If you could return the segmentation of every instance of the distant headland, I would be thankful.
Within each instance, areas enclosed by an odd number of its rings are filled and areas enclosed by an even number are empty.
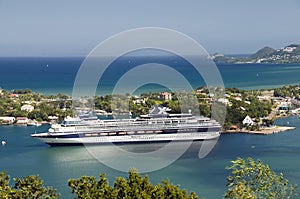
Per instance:
[[[243,63],[273,63],[277,64],[288,63],[300,63],[300,44],[293,44],[286,46],[279,49],[274,49],[270,47],[264,47],[253,54],[248,56],[235,57],[231,56],[226,56],[222,54],[218,53],[215,53],[215,54],[211,56],[211,59],[218,63],[238,63],[236,64]]]

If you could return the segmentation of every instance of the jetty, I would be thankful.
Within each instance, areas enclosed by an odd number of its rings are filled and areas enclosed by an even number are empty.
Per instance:
[[[244,129],[229,130],[223,131],[222,130],[221,134],[241,134],[248,134],[265,135],[273,134],[277,133],[291,130],[295,129],[295,127],[283,126],[273,126],[271,127],[266,127],[259,129],[261,130],[252,131]]]

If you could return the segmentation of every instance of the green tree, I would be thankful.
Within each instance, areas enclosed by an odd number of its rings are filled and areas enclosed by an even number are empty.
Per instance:
[[[263,125],[269,127],[273,125],[274,125],[274,120],[272,119],[263,119],[262,121]]]
[[[9,178],[10,180],[9,176],[7,176],[5,172],[1,172],[0,175],[0,198],[8,198],[11,188],[9,185]]]
[[[59,197],[59,193],[57,193],[57,191],[51,187],[45,187],[43,181],[40,177],[36,175],[28,176],[22,179],[16,178],[14,179],[15,183],[14,188],[9,185],[10,178],[5,172],[1,172],[0,175],[0,198],[9,199],[54,199]]]
[[[93,177],[84,176],[80,178],[76,179],[70,179],[68,184],[72,191],[76,195],[75,199],[89,199],[96,198],[113,199],[111,198],[120,199],[147,199],[153,198],[158,199],[162,198],[179,199],[198,199],[198,196],[193,192],[188,196],[185,190],[180,189],[179,187],[172,184],[168,181],[162,181],[163,184],[154,185],[150,183],[147,176],[143,177],[139,174],[133,168],[129,172],[129,177],[126,179],[122,177],[118,177],[115,182],[113,186],[110,186],[104,174],[101,174],[99,180],[97,180]]]
[[[296,185],[289,185],[289,183],[282,173],[278,175],[271,169],[269,165],[263,163],[259,160],[256,161],[251,158],[246,159],[238,158],[235,160],[230,162],[233,164],[225,168],[232,171],[232,175],[228,176],[227,181],[228,190],[225,195],[225,198],[240,199],[275,199],[292,198],[296,196],[296,192],[297,188]]]
[[[28,113],[28,118],[31,119],[35,119],[39,121],[44,121],[48,119],[48,117],[47,113],[43,110],[40,110],[36,109],[32,111],[33,112]]]

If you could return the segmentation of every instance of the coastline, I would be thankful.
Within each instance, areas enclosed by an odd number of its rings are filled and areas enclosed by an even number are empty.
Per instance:
[[[293,130],[297,127],[281,126],[271,126],[273,127],[269,127],[263,128],[258,131],[252,131],[243,129],[235,130],[230,130],[222,131],[219,133],[224,134],[245,134],[262,135],[268,135],[283,132]]]

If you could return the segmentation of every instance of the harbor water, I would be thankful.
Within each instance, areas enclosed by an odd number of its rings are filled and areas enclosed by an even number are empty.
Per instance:
[[[295,130],[269,135],[229,134],[222,135],[212,151],[205,158],[199,159],[198,154],[201,142],[194,142],[188,150],[176,161],[172,164],[162,169],[148,173],[150,181],[155,184],[160,182],[163,179],[168,179],[173,183],[179,185],[188,191],[194,191],[201,196],[209,199],[222,198],[226,188],[226,177],[230,173],[224,168],[231,163],[229,161],[239,157],[252,157],[256,159],[261,159],[264,163],[268,163],[276,172],[283,172],[290,181],[290,183],[300,184],[300,148],[299,144],[300,140],[300,117],[296,116],[280,119],[275,122],[279,125],[283,125],[296,126]],[[100,173],[106,173],[111,185],[117,176],[127,177],[127,173],[121,172],[108,167],[93,157],[84,146],[50,147],[29,136],[31,133],[46,131],[49,126],[45,125],[38,127],[30,127],[9,125],[0,127],[0,139],[6,141],[6,145],[0,147],[0,171],[6,171],[11,177],[11,178],[37,174],[44,180],[46,185],[53,186],[62,194],[62,198],[73,198],[70,190],[67,184],[68,178],[76,178],[85,175],[98,177]],[[134,144],[121,146],[124,150],[139,152],[147,150],[151,150],[156,147],[161,147],[162,143],[155,144]],[[110,146],[97,146],[111,158],[118,158],[122,155],[110,154]],[[156,161],[160,161],[158,157]]]

